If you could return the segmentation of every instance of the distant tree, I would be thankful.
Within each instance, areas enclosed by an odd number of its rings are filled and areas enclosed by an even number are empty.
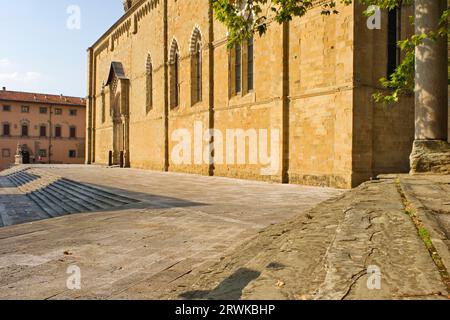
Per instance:
[[[270,23],[274,22],[280,24],[290,21],[295,18],[301,18],[314,6],[315,0],[211,0],[218,20],[225,24],[229,31],[228,45],[231,46],[256,34],[262,35],[266,33]],[[396,103],[403,94],[410,93],[414,91],[415,48],[426,38],[435,39],[442,36],[447,36],[449,32],[448,23],[450,7],[442,12],[441,22],[438,30],[434,30],[428,34],[416,34],[404,40],[398,42],[398,46],[403,52],[404,57],[394,72],[387,78],[379,79],[382,86],[390,90],[389,94],[379,92],[373,95],[376,102]],[[368,7],[377,5],[380,9],[393,10],[402,6],[412,6],[415,0],[357,0]],[[338,14],[337,4],[350,5],[354,0],[332,0],[322,5],[322,15]],[[368,9],[364,14],[369,16],[374,13]],[[410,23],[414,23],[413,16]]]

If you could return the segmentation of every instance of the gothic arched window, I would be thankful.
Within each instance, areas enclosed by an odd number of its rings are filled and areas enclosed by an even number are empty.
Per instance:
[[[180,57],[178,45],[175,39],[174,39],[171,46],[169,64],[170,62],[170,104],[171,108],[179,107],[180,101]]]
[[[202,100],[202,54],[201,35],[199,29],[195,28],[191,38],[190,48],[191,54],[191,103],[194,104]]]

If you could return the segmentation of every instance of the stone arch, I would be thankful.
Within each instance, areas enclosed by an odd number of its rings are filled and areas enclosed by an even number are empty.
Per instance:
[[[149,52],[147,55],[145,69],[146,67],[146,72],[148,73],[152,71],[153,67],[151,66],[153,66],[152,62],[151,55]]]
[[[171,44],[169,54],[169,63],[172,64],[175,62],[176,53],[177,54],[179,55],[179,49],[178,42],[175,37],[174,37]]]
[[[192,33],[189,44],[190,55],[191,65],[190,80],[191,94],[191,106],[202,100],[202,36],[199,27],[195,26]]]
[[[199,42],[201,46],[202,36],[202,35],[199,27],[196,25],[193,30],[191,36],[189,44],[189,49],[191,54],[192,54],[196,53],[197,47],[197,45]]]
[[[173,38],[169,54],[169,77],[170,95],[169,99],[171,108],[175,108],[175,107],[179,106],[180,98],[180,54],[177,39]]]

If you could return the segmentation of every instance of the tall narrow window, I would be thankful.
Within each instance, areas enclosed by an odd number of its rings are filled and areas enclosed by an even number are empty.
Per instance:
[[[57,125],[55,128],[55,138],[61,138],[62,136],[62,130],[60,125]]]
[[[101,91],[101,118],[103,124],[106,120],[106,97],[105,90],[105,86],[103,83]]]
[[[240,93],[242,89],[242,49],[241,44],[236,44],[235,49],[235,91],[236,93]]]
[[[21,129],[21,136],[24,137],[28,137],[28,125],[26,124],[22,124]]]
[[[198,102],[202,101],[202,53],[201,34],[198,28],[196,27],[193,32],[191,36],[190,45],[191,69],[191,104],[193,105]]]
[[[76,127],[70,127],[70,138],[76,138]]]
[[[3,123],[3,136],[10,136],[10,125],[9,123],[5,123],[4,125]]]
[[[178,44],[174,38],[170,50],[169,62],[170,66],[170,107],[173,108],[179,106],[180,101],[179,97],[180,93],[180,60]]]
[[[153,69],[150,54],[147,58],[146,69],[146,112],[148,113],[153,107]]]
[[[202,100],[202,58],[201,45],[198,41],[195,56],[196,77],[196,87],[195,85],[196,91],[196,101],[194,102],[198,102]]]
[[[45,125],[41,125],[40,128],[40,137],[46,137],[47,135],[47,127]]]
[[[397,44],[400,39],[401,31],[400,27],[401,25],[401,17],[400,13],[401,11],[399,8],[388,11],[388,35],[387,52],[388,50],[387,59],[387,76],[389,77],[396,69],[400,62],[400,50]]]
[[[180,86],[179,79],[180,74],[179,73],[179,62],[180,64],[179,58],[179,54],[177,51],[175,54],[174,60],[175,58],[174,65],[174,85],[173,89],[174,93],[174,107],[178,106],[179,104],[179,90]]]
[[[249,91],[254,89],[254,42],[253,37],[248,40],[247,45],[248,60],[247,63],[247,87]]]

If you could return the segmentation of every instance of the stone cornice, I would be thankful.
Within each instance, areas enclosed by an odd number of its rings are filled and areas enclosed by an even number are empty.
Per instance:
[[[128,31],[133,26],[133,33],[137,33],[137,24],[146,14],[159,5],[160,0],[139,0],[115,23],[93,44],[91,46],[89,49],[93,48],[96,49],[101,43],[101,48],[107,43],[112,46],[112,50],[114,48],[114,44],[111,41],[109,37],[112,37],[112,40],[116,40],[124,31]]]

